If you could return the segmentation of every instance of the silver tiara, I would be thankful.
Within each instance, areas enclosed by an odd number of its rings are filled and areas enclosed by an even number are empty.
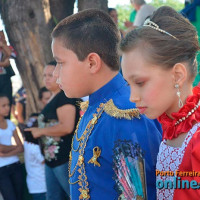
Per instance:
[[[150,27],[162,33],[164,33],[172,37],[177,40],[179,40],[179,39],[168,32],[164,30],[159,28],[159,26],[148,18],[149,19],[146,19],[143,25],[144,26]]]

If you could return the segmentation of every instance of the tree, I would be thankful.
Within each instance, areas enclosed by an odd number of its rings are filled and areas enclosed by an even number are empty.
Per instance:
[[[46,63],[52,60],[52,55],[50,46],[51,42],[50,34],[52,30],[55,25],[55,21],[58,21],[67,16],[73,13],[74,1],[76,0],[24,0],[0,0],[0,11],[10,43],[14,47],[18,54],[16,59],[16,63],[24,85],[27,90],[28,94],[28,106],[27,106],[29,114],[36,111],[38,107],[38,92],[39,88],[43,85],[42,80],[43,68]]]
[[[53,19],[56,24],[61,20],[70,15],[74,13],[73,12],[75,0],[49,0],[50,4],[50,8],[51,14]]]
[[[107,12],[107,7],[108,9],[107,4],[108,6],[108,0],[78,0],[78,9],[79,11],[84,10],[90,8],[97,8],[103,10]]]
[[[67,16],[73,14],[75,0],[0,0],[0,11],[5,27],[10,43],[14,47],[18,54],[16,60],[17,67],[22,78],[23,84],[26,89],[28,94],[27,113],[29,114],[36,111],[38,108],[38,92],[39,88],[43,85],[42,80],[43,69],[45,64],[53,59],[51,49],[51,40],[50,35],[56,23]],[[103,10],[107,11],[107,0],[79,0],[79,10],[83,10],[87,8],[99,8]]]
[[[173,8],[178,11],[181,11],[179,10],[183,9],[184,5],[183,3],[178,0],[179,1],[175,0],[152,0],[151,4],[157,8],[161,6],[169,6]]]

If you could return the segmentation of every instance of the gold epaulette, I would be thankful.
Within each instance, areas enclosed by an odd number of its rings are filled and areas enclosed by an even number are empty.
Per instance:
[[[140,114],[138,109],[125,109],[123,110],[116,107],[112,99],[110,99],[104,106],[104,111],[109,115],[118,119],[124,119],[122,118],[130,120],[134,118],[140,118]]]
[[[109,115],[118,119],[126,119],[130,120],[134,118],[140,118],[140,114],[138,109],[120,109],[116,107],[112,99],[111,99],[106,103],[104,105],[104,111]],[[86,111],[88,107],[89,101],[84,101],[86,102],[80,102],[80,106],[81,110],[85,112]]]
[[[88,107],[89,101],[84,101],[86,102],[80,102],[80,109],[85,112],[86,111]]]

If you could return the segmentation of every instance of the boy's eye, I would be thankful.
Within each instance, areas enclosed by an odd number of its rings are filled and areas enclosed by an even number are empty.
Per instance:
[[[62,63],[58,63],[59,67],[62,67]]]

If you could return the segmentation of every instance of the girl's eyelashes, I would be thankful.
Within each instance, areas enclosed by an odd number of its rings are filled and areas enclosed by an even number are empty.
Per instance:
[[[143,81],[139,82],[134,83],[139,86],[143,86],[145,82]]]

